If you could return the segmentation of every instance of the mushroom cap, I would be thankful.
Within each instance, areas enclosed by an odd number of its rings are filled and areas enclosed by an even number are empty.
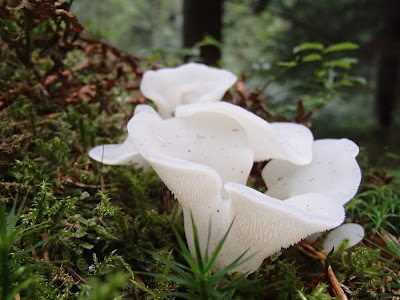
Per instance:
[[[265,258],[281,250],[297,243],[306,237],[314,233],[328,230],[336,227],[343,222],[345,215],[344,207],[335,200],[316,193],[311,193],[295,196],[284,201],[276,199],[243,185],[231,182],[226,184],[224,188],[228,191],[231,204],[231,220],[235,215],[235,220],[223,250],[226,250],[218,261],[216,266],[218,270],[231,262],[247,249],[249,254],[254,256],[238,267],[235,271],[252,272],[258,269]]]
[[[166,68],[155,71],[150,70],[145,72],[141,82],[140,89],[144,96],[154,101],[158,109],[159,114],[164,118],[171,118],[177,106],[185,104],[198,103],[213,102],[221,100],[226,91],[233,85],[237,78],[235,75],[228,71],[210,67],[203,64],[195,63],[188,63],[175,68]]]
[[[347,245],[346,249],[355,245],[361,241],[364,237],[365,233],[364,229],[361,225],[353,223],[348,223],[340,226],[332,230],[326,237],[323,243],[323,252],[329,253],[333,250],[338,250],[343,241],[348,240],[349,244]]]
[[[126,165],[135,163],[138,167],[147,168],[151,165],[141,156],[136,147],[133,141],[128,136],[125,141],[121,144],[110,144],[100,145],[95,147],[89,151],[88,155],[93,159],[104,164],[109,165]],[[135,115],[144,112],[155,115],[158,115],[154,109],[148,105],[137,105],[134,112]]]
[[[231,181],[245,184],[252,168],[254,154],[247,142],[246,132],[235,120],[216,113],[200,113],[190,118],[176,118],[164,120],[152,114],[142,113],[133,117],[128,124],[128,131],[140,153],[150,162],[155,170],[167,185],[171,181],[171,189],[179,199],[193,199],[198,191],[199,186],[208,186],[201,184],[203,180],[207,181],[211,178],[213,182],[217,183],[219,196],[223,183]],[[164,178],[160,175],[165,170],[173,174],[178,174],[185,170],[189,173],[182,178],[168,175]],[[189,185],[180,184],[190,179],[190,173],[200,170],[201,174],[194,175],[197,180]]]
[[[361,180],[361,172],[358,164],[355,158],[359,150],[357,145],[349,139],[323,139],[314,141],[313,146],[313,159],[310,164],[302,166],[295,165],[287,161],[279,160],[274,160],[268,163],[264,168],[262,172],[262,176],[268,188],[266,194],[270,196],[283,200],[295,196],[310,193],[320,193],[334,199],[343,205],[353,198],[357,191]]]
[[[135,163],[139,167],[146,168],[150,167],[149,166],[148,162],[141,156],[132,140],[128,137],[122,144],[110,144],[100,145],[95,147],[89,151],[88,155],[93,159],[104,164],[109,165],[126,165]]]
[[[313,136],[310,130],[303,125],[291,123],[269,123],[256,115],[238,106],[225,102],[218,102],[214,103],[208,103],[188,105],[176,107],[176,117],[187,118],[200,113],[217,113],[226,116],[235,120],[245,129],[249,143],[254,152],[255,161],[262,161],[272,159],[280,159],[287,160],[295,164],[303,165],[311,162],[312,158],[312,148]]]

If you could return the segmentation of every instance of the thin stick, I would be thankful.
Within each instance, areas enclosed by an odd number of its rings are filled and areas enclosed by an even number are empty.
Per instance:
[[[309,245],[306,241],[303,241],[299,243],[298,248],[299,250],[311,258],[320,260],[323,267],[325,268],[326,266],[326,255],[322,252],[317,251],[313,246]],[[348,299],[342,288],[335,275],[331,266],[329,265],[327,269],[327,275],[330,282],[335,292],[340,298],[344,300],[348,300]]]
[[[327,271],[328,277],[337,295],[340,297],[344,300],[348,300],[348,299],[343,290],[334,273],[330,265],[329,264]]]

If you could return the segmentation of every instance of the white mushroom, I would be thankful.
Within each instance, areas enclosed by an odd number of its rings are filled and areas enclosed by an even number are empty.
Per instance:
[[[217,114],[201,114],[188,119],[175,118],[166,120],[157,119],[154,115],[142,113],[136,116],[128,123],[128,130],[141,154],[152,166],[183,207],[186,234],[189,245],[193,251],[190,212],[192,212],[196,223],[200,231],[200,241],[202,245],[206,246],[209,221],[212,219],[212,230],[211,247],[215,246],[229,225],[229,206],[227,200],[227,194],[223,187],[224,182],[234,181],[245,184],[252,167],[254,154],[247,142],[246,134],[242,127],[234,120]]]
[[[155,71],[148,71],[144,73],[141,83],[140,89],[142,93],[156,104],[159,114],[164,118],[171,118],[177,106],[187,104],[213,102],[219,101],[225,93],[234,83],[237,79],[235,75],[228,71],[210,67],[203,64],[195,63],[188,63],[175,68],[166,68]]]
[[[233,85],[236,80],[236,76],[228,71],[214,68],[202,64],[194,63],[190,63],[174,68],[167,68],[154,71],[146,71],[143,76],[140,88],[143,94],[148,98],[154,101],[160,115],[164,118],[170,118],[174,115],[175,108],[179,105],[191,103],[202,103],[219,101],[227,90]],[[141,157],[132,141],[129,137],[121,144],[110,144],[97,146],[89,151],[88,155],[95,160],[110,165],[122,165],[136,163],[138,167],[142,167],[146,168],[150,165]],[[139,105],[135,110],[135,114],[141,111],[147,111],[156,113],[150,106],[144,105]]]
[[[88,155],[93,159],[108,165],[125,165],[129,164],[136,163],[138,167],[148,167],[148,163],[141,157],[136,148],[132,140],[128,137],[122,144],[108,144],[97,146],[89,151]]]
[[[358,164],[355,158],[359,150],[357,145],[349,139],[323,139],[314,141],[313,146],[313,159],[310,164],[302,166],[296,165],[290,162],[281,160],[273,160],[266,165],[262,172],[262,176],[268,188],[267,195],[283,200],[295,196],[313,192],[322,194],[336,200],[342,205],[346,203],[356,194],[361,178],[361,172]]]
[[[147,168],[151,165],[143,158],[137,150],[136,146],[128,135],[127,139],[121,144],[111,144],[101,145],[97,146],[90,150],[88,154],[91,158],[104,164],[111,165],[124,165],[131,164],[135,163],[137,167]],[[156,115],[158,116],[157,112],[151,107],[147,105],[138,105],[135,109],[134,115],[137,115],[138,113],[145,112]]]
[[[281,250],[297,243],[306,237],[314,233],[328,230],[336,227],[343,222],[345,215],[344,207],[332,199],[316,193],[310,193],[292,197],[284,201],[273,198],[248,187],[234,183],[226,183],[225,188],[229,193],[231,205],[231,219],[236,216],[235,220],[222,252],[216,263],[216,270],[221,269],[236,258],[248,248],[250,254],[255,254],[251,259],[239,266],[235,271],[247,272],[251,273],[257,270],[265,258]]]
[[[209,248],[211,253],[235,217],[235,222],[214,266],[214,272],[229,264],[247,249],[254,256],[233,271],[254,272],[266,257],[284,248],[294,244],[311,234],[331,229],[341,224],[344,219],[344,210],[341,202],[332,197],[332,193],[324,193],[317,189],[288,196],[285,200],[263,194],[244,185],[251,169],[255,152],[261,152],[264,146],[265,151],[274,155],[278,152],[267,148],[288,145],[285,149],[296,148],[292,143],[296,138],[287,140],[283,138],[293,134],[284,135],[279,143],[279,135],[268,125],[264,124],[246,111],[232,108],[228,105],[209,105],[189,105],[177,108],[176,119],[162,120],[151,114],[139,114],[133,117],[128,125],[128,131],[139,151],[152,166],[183,207],[186,237],[190,248],[193,254],[193,236],[190,218],[191,212],[199,231],[200,243],[204,252],[207,245],[209,226],[211,219],[211,234]],[[302,160],[288,151],[287,158],[304,164],[307,158]],[[258,138],[273,141],[261,145],[254,137],[258,134],[264,134]],[[334,153],[342,148],[342,143],[332,143]],[[327,170],[323,169],[321,174],[314,175],[324,177]],[[319,158],[319,146],[313,153]],[[302,148],[307,149],[306,142],[301,141]],[[273,176],[267,172],[267,177],[274,182]],[[354,159],[354,152],[346,153]],[[344,189],[355,189],[346,185]],[[345,190],[345,195],[350,196],[349,192]],[[306,152],[305,157],[312,156]],[[277,153],[281,159],[283,154]],[[308,135],[304,134],[305,138],[309,139]],[[356,189],[359,183],[354,183]],[[274,158],[266,156],[265,159]]]
[[[236,105],[225,102],[218,102],[216,103],[210,103],[187,105],[177,107],[176,112],[176,116],[185,118],[201,113],[217,113],[235,119],[246,131],[248,140],[255,154],[255,161],[263,161],[271,159],[282,159],[290,161],[296,164],[302,165],[310,163],[312,159],[312,148],[313,136],[310,130],[305,126],[297,124],[281,122],[277,123],[269,123],[256,115]]]
[[[329,254],[332,250],[337,251],[346,239],[349,243],[346,245],[346,249],[355,245],[363,239],[365,234],[364,229],[361,225],[353,223],[348,223],[340,226],[331,231],[326,237],[323,243],[323,252]]]

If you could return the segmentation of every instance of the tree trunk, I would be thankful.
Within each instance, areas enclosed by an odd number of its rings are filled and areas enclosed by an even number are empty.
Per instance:
[[[381,46],[378,67],[377,86],[375,104],[375,111],[378,122],[383,127],[387,127],[391,125],[393,118],[393,112],[397,90],[398,80],[399,58],[398,52],[394,51],[396,43],[394,42],[388,42]]]
[[[395,104],[395,100],[398,96],[399,75],[400,59],[399,55],[400,49],[400,1],[396,0],[383,0],[382,4],[384,4],[383,11],[385,17],[386,23],[381,33],[382,41],[378,50],[379,54],[377,81],[375,104],[375,113],[379,124],[383,127],[387,127],[391,125],[393,118],[393,111]]]
[[[204,37],[208,35],[220,42],[222,41],[222,24],[223,4],[223,0],[184,0],[183,5],[183,47],[191,47],[204,39]],[[221,52],[220,48],[213,45],[200,46],[200,55],[204,63],[208,65],[217,65],[221,57]],[[189,57],[185,57],[185,61],[187,61]]]

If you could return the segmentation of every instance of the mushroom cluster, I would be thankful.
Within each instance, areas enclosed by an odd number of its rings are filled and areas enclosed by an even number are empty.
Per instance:
[[[359,150],[355,143],[347,139],[330,139],[314,140],[311,132],[306,126],[290,123],[269,123],[252,113],[238,106],[219,101],[237,78],[229,72],[212,68],[200,64],[190,63],[177,68],[146,72],[142,80],[141,89],[144,95],[155,102],[158,112],[148,105],[139,105],[128,125],[128,138],[123,144],[98,146],[88,153],[92,158],[107,164],[119,164],[136,163],[140,166],[152,166],[159,176],[183,207],[185,231],[190,251],[194,254],[194,249],[191,214],[199,230],[200,245],[212,253],[218,243],[234,220],[230,233],[214,265],[213,272],[222,269],[247,250],[251,257],[233,271],[252,273],[258,269],[265,258],[315,233],[329,230],[338,226],[344,221],[345,213],[343,206],[356,194],[361,178],[360,169],[355,158]],[[245,185],[253,165],[256,161],[268,161],[261,174],[268,189],[264,194]]]

